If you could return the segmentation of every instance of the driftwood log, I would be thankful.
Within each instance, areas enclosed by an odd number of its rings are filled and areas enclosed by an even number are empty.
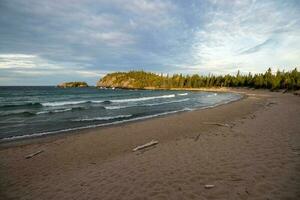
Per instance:
[[[228,124],[219,123],[213,122],[203,122],[203,124],[211,125],[215,125],[219,126],[230,127],[228,128],[232,127]]]
[[[33,153],[26,156],[26,157],[24,158],[29,159],[43,152],[44,152],[44,150],[40,150],[38,151]]]
[[[194,139],[194,141],[198,141],[199,138],[201,134],[198,134]]]
[[[135,147],[133,150],[133,152],[147,148],[155,145],[158,144],[158,141],[153,140],[143,145]]]
[[[215,187],[215,185],[208,185],[210,184],[206,185],[205,186],[206,189],[210,189]]]

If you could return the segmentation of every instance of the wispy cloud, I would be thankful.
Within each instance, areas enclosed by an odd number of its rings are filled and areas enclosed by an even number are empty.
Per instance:
[[[245,71],[259,72],[263,71],[270,66],[284,66],[290,69],[299,63],[297,59],[289,61],[295,65],[285,66],[283,59],[283,55],[292,50],[295,55],[300,51],[284,46],[284,43],[289,40],[289,35],[293,33],[300,33],[299,20],[294,21],[299,15],[299,5],[295,5],[296,2],[277,3],[273,1],[227,1],[211,1],[212,9],[208,14],[209,18],[206,22],[203,28],[199,30],[195,39],[195,43],[193,47],[195,53],[195,63],[201,61],[199,68],[206,66],[207,70],[215,68],[215,72],[228,73],[232,73],[238,69]],[[300,45],[299,38],[293,38],[296,46]],[[231,66],[235,66],[233,69]]]
[[[141,69],[166,73],[234,73],[239,69],[243,71],[261,72],[270,66],[282,67],[287,70],[299,65],[300,45],[300,5],[298,1],[290,0],[286,1],[224,0],[185,1],[169,0],[86,0],[82,1],[76,0],[46,1],[32,0],[1,0],[0,5],[0,84],[9,84],[17,80],[25,84],[54,84],[58,82],[72,79],[85,80],[92,84],[106,72],[135,69]]]
[[[41,66],[45,67],[48,69],[58,69],[60,68],[56,65],[53,65],[46,61],[40,58],[36,55],[20,54],[0,54],[0,69],[23,69],[38,68]]]
[[[61,81],[61,77],[65,81],[71,81],[75,78],[77,80],[85,81],[85,77],[86,78],[90,79],[89,84],[94,85],[99,78],[107,73],[107,71],[95,70],[86,70],[86,68],[79,66],[75,63],[58,63],[48,60],[43,59],[37,55],[17,54],[0,54],[0,69],[1,73],[0,82],[4,85],[16,85],[20,84],[19,80],[24,81],[23,85],[35,85],[37,80],[37,83],[45,85],[54,85]],[[39,79],[45,79],[39,83]]]
[[[276,44],[275,43],[274,40],[270,39],[268,39],[263,42],[248,49],[242,51],[240,54],[250,54],[258,52],[264,48],[269,46],[272,45],[272,46]]]

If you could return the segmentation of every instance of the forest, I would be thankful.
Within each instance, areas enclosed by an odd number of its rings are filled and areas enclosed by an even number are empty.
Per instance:
[[[213,87],[240,87],[263,88],[273,90],[283,89],[292,90],[296,90],[300,89],[300,72],[296,69],[289,71],[280,71],[272,72],[270,67],[265,73],[253,74],[241,74],[239,70],[236,75],[222,75],[216,76],[212,74],[205,76],[196,74],[190,75],[175,74],[171,76],[167,75],[159,75],[154,73],[141,71],[117,72],[106,75],[100,82],[104,85],[108,83],[111,85],[105,85],[108,86],[118,87],[145,88],[149,87],[158,88],[190,88]],[[124,86],[125,82],[127,84]]]

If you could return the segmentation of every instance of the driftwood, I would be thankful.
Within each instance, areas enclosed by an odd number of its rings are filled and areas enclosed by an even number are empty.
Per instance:
[[[203,122],[203,124],[214,125],[220,126],[231,127],[229,124],[225,124],[212,122]]]
[[[207,189],[210,189],[216,186],[214,185],[205,185],[206,190]]]
[[[36,152],[28,155],[24,158],[29,159],[43,152],[44,152],[44,150],[40,150]]]
[[[300,96],[300,90],[296,91],[292,94]]]
[[[201,134],[198,134],[194,139],[194,141],[198,141],[199,138]]]
[[[277,104],[276,102],[269,102],[264,105],[267,107],[268,107],[272,105]]]
[[[132,150],[135,151],[133,152],[140,150],[153,146],[159,143],[158,142],[158,141],[153,140],[151,141],[150,142],[140,146],[138,146]]]

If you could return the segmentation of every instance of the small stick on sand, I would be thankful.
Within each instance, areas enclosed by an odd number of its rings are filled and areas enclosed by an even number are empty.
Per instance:
[[[210,189],[216,186],[214,185],[205,185],[206,190],[207,189]]]
[[[44,152],[44,150],[40,150],[36,152],[28,155],[24,158],[29,159],[43,152]]]
[[[228,128],[232,127],[228,124],[226,124],[211,122],[203,122],[203,124],[214,125],[221,126],[230,127]]]
[[[198,140],[200,136],[200,134],[198,134],[194,139],[194,141],[198,141]]]
[[[267,107],[273,105],[274,104],[278,104],[275,102],[270,102],[266,103],[266,105]]]
[[[153,146],[159,143],[158,142],[158,141],[153,140],[151,141],[150,142],[140,146],[138,146],[132,150],[135,151],[133,152],[140,150]]]

